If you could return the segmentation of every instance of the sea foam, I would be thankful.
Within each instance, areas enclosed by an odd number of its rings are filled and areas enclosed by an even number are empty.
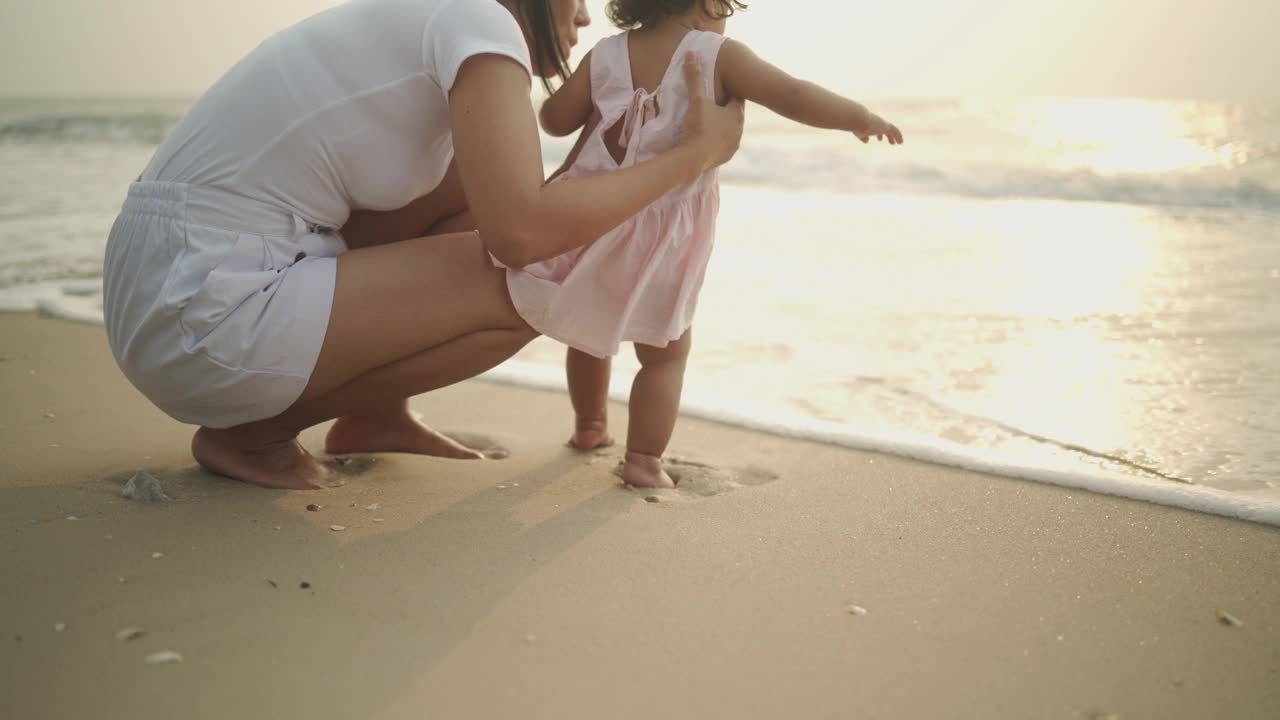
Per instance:
[[[0,312],[27,312],[34,311],[57,318],[97,325],[104,325],[101,295],[102,291],[102,278],[82,279],[56,280],[0,288]]]
[[[1122,497],[1276,526],[1280,526],[1280,501],[1195,485],[1102,472],[1067,471],[1016,463],[1000,458],[998,454],[927,436],[826,421],[779,409],[711,395],[687,392],[681,401],[681,415],[784,437],[903,457],[935,464]],[[479,376],[484,380],[532,388],[559,391],[567,391],[562,369],[512,360]],[[609,395],[613,401],[626,402],[629,393],[628,378],[614,376]]]

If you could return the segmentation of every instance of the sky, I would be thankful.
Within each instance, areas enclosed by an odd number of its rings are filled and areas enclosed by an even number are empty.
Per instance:
[[[1280,103],[1280,54],[1273,43],[1280,24],[1280,0],[901,0],[874,2],[851,0],[754,0],[749,10],[731,20],[728,34],[752,46],[759,54],[787,71],[860,97],[973,96],[1124,96],[1150,98],[1234,100]],[[244,53],[270,34],[335,2],[328,0],[7,0],[0,4],[0,96],[197,96]],[[609,32],[601,0],[587,0],[596,20],[580,49]]]

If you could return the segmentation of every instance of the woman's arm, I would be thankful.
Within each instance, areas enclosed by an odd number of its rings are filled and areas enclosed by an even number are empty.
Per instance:
[[[598,238],[668,192],[731,158],[738,148],[744,119],[740,101],[722,109],[706,98],[699,62],[685,62],[690,91],[690,108],[681,145],[630,168],[591,178],[544,184],[541,150],[535,117],[529,97],[529,75],[519,64],[503,56],[484,54],[470,57],[462,66],[450,94],[454,148],[465,193],[480,234],[490,252],[506,266],[517,268],[570,251]]]
[[[592,101],[590,77],[590,67],[591,55],[589,51],[582,61],[566,82],[546,100],[540,108],[539,119],[543,130],[550,135],[557,137],[567,136],[583,127],[592,113]]]
[[[887,134],[892,144],[901,143],[901,134],[892,126],[860,104],[830,91],[814,83],[797,79],[759,57],[746,45],[730,39],[725,41],[718,59],[716,72],[725,91],[731,96],[758,103],[789,119],[812,127],[850,131],[866,142],[867,136]]]

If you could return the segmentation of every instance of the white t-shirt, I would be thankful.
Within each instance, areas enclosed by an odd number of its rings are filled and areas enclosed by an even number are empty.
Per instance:
[[[508,56],[530,71],[529,51],[521,29],[510,12],[494,0],[354,0],[311,17],[272,36],[226,73],[191,109],[157,150],[141,179],[196,184],[220,188],[294,212],[315,223],[341,227],[353,209],[396,209],[433,189],[442,178],[453,156],[448,96],[461,64],[472,55],[491,53]]]

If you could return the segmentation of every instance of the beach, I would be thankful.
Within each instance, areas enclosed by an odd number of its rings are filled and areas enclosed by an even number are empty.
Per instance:
[[[671,492],[626,490],[612,474],[620,449],[581,454],[564,447],[570,423],[567,399],[558,393],[473,380],[412,400],[431,424],[506,458],[466,462],[400,455],[346,457],[341,488],[305,493],[267,491],[215,477],[195,467],[187,449],[191,430],[165,417],[132,389],[114,366],[101,328],[23,313],[0,314],[0,575],[0,714],[11,718],[240,717],[859,717],[1264,718],[1280,716],[1280,529],[1239,520],[760,433],[682,417],[669,453],[682,486]],[[151,504],[121,498],[124,483],[140,469],[155,475],[172,500]],[[625,433],[625,410],[612,407],[614,432]],[[318,453],[324,425],[302,438]],[[130,627],[145,634],[117,640]]]

